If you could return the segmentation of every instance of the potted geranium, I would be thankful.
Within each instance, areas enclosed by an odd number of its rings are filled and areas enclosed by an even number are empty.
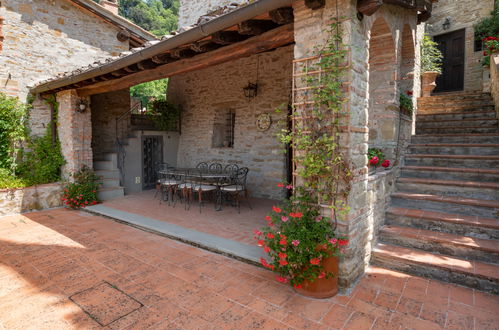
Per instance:
[[[273,206],[272,211],[266,216],[267,226],[260,230],[255,230],[255,237],[258,241],[258,245],[267,253],[268,258],[261,258],[262,265],[278,274],[277,281],[284,283],[289,283],[298,292],[306,296],[317,298],[325,298],[334,296],[338,291],[338,270],[339,256],[343,253],[348,241],[345,237],[337,235],[331,219],[321,215],[319,207],[309,203],[303,195],[295,195],[278,206]],[[293,188],[289,185],[279,184],[279,187]]]
[[[408,90],[405,94],[401,92],[399,99],[399,104],[401,113],[411,116],[413,111],[413,105],[412,98],[413,92]]]
[[[429,97],[433,91],[435,89],[436,85],[435,81],[437,77],[441,72],[442,58],[443,57],[441,51],[437,47],[438,44],[431,39],[428,35],[425,35],[422,40],[421,47],[421,81],[422,97]]]
[[[62,200],[67,207],[74,209],[78,209],[97,204],[99,201],[97,196],[99,187],[99,178],[91,168],[84,167],[80,170],[73,174],[74,182],[70,182],[65,185]]]
[[[481,64],[487,68],[490,68],[490,61],[491,55],[499,51],[499,38],[493,36],[489,36],[483,39],[484,50],[485,49],[483,53],[484,57],[482,60]]]

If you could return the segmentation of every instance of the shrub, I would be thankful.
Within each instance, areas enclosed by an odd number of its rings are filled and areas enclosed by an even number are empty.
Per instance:
[[[158,129],[165,131],[175,131],[179,130],[179,124],[181,109],[180,107],[174,104],[162,99],[158,99],[151,102],[150,110],[147,113],[153,121]]]
[[[483,39],[485,49],[483,53],[484,57],[481,62],[483,66],[490,67],[490,59],[492,54],[498,51],[499,51],[499,38],[491,36],[490,36]]]
[[[30,150],[25,153],[23,162],[19,168],[20,175],[32,184],[41,184],[59,181],[60,179],[60,172],[61,166],[66,164],[61,152],[60,143],[58,139],[54,142],[50,132],[50,124],[44,136],[32,138],[28,146]]]
[[[443,57],[441,51],[437,47],[438,44],[432,40],[430,36],[426,35],[422,38],[421,49],[421,72],[432,72],[432,71],[436,72],[441,73],[442,59]]]
[[[411,98],[403,93],[401,93],[399,99],[400,107],[401,109],[406,111],[410,114],[412,114],[413,110],[413,103]]]
[[[9,174],[14,175],[16,168],[16,159],[21,149],[21,144],[26,138],[27,134],[26,125],[25,125],[27,117],[27,106],[20,102],[18,98],[10,97],[5,94],[0,92],[0,168],[6,169]]]
[[[65,185],[62,199],[64,204],[69,207],[75,209],[97,204],[99,200],[98,199],[97,194],[99,186],[99,182],[100,178],[90,169],[85,167],[73,175],[74,181]]]
[[[14,175],[8,170],[4,168],[0,168],[0,189],[3,189],[8,188],[6,189],[15,188],[22,188],[30,185],[30,182],[26,180],[21,177],[18,177]]]
[[[491,16],[482,18],[474,27],[475,34],[475,38],[479,40],[483,40],[485,38],[489,36],[494,36],[499,35],[499,1],[497,0],[495,2],[495,10],[491,12]]]

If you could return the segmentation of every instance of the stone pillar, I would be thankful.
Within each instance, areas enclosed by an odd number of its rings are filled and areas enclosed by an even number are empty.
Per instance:
[[[92,160],[91,137],[92,139],[91,113],[89,104],[89,98],[79,98],[75,90],[68,90],[57,93],[57,102],[59,103],[58,114],[58,133],[61,144],[61,150],[66,162],[62,169],[62,176],[67,179],[70,178],[70,174],[76,172],[84,166],[93,167]],[[87,105],[85,111],[80,111],[79,105],[81,101],[85,101]]]

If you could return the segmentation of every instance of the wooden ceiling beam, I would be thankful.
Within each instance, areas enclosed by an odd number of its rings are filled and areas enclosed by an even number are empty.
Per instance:
[[[141,83],[169,77],[180,74],[205,68],[270,50],[290,44],[294,42],[294,31],[293,24],[288,24],[269,31],[262,34],[245,40],[241,42],[224,47],[186,59],[163,65],[151,70],[138,72],[121,78],[94,84],[76,90],[80,96],[85,96],[119,90],[133,86]]]
[[[137,63],[137,67],[141,70],[150,70],[155,68],[161,65],[156,63],[150,59],[148,59]]]
[[[273,22],[277,24],[282,25],[286,24],[293,23],[294,19],[293,7],[284,7],[269,12],[269,15]]]
[[[276,27],[276,23],[273,22],[269,20],[249,20],[247,21],[241,22],[238,26],[238,33],[242,35],[259,35],[263,33]]]
[[[221,47],[221,45],[213,43],[211,40],[203,40],[205,41],[201,41],[193,43],[190,47],[190,49],[198,53],[203,53],[207,52],[212,51]]]
[[[212,36],[212,41],[217,44],[222,45],[229,45],[238,42],[242,41],[248,37],[242,35],[235,31],[220,31],[215,33]]]
[[[193,50],[189,48],[178,48],[176,49],[175,49],[170,52],[170,56],[174,59],[183,59],[192,57],[198,54]]]
[[[165,64],[173,61],[169,53],[163,53],[165,54],[160,54],[152,57],[151,59],[154,63],[161,64]]]

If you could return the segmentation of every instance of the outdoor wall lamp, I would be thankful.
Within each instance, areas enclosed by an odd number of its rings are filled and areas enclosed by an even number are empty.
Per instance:
[[[78,102],[76,111],[80,113],[82,113],[86,111],[87,107],[87,103],[84,99],[80,99]]]
[[[446,18],[443,24],[442,25],[442,26],[444,30],[448,30],[449,29],[451,24],[450,19],[451,18]]]
[[[243,89],[245,97],[249,99],[249,100],[257,96],[258,89],[258,85],[256,83],[252,83],[248,82],[248,85],[245,87]]]

